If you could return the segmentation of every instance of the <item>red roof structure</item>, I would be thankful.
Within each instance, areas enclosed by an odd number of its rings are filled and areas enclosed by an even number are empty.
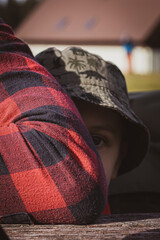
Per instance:
[[[30,43],[74,44],[120,44],[124,37],[129,37],[136,43],[143,44],[151,35],[160,21],[160,0],[44,0],[39,4],[16,30],[16,35]]]

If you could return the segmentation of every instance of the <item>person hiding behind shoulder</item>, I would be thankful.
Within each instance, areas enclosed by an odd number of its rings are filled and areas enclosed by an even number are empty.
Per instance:
[[[60,51],[55,48],[50,48],[43,51],[36,56],[36,60],[48,70],[56,79],[65,90],[68,95],[73,101],[77,107],[87,127],[103,163],[105,171],[108,187],[111,180],[112,179],[127,172],[138,166],[143,159],[148,149],[149,135],[148,129],[130,107],[127,89],[125,79],[122,73],[117,66],[110,62],[106,61],[99,56],[91,53],[79,47],[70,47]],[[109,213],[109,209],[107,205],[105,212]]]

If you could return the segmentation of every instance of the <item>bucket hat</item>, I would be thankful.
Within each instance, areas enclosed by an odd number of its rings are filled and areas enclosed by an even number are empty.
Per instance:
[[[111,109],[119,113],[125,121],[125,125],[127,129],[128,140],[128,149],[126,157],[122,161],[118,174],[120,175],[137,167],[143,159],[147,152],[149,140],[149,133],[147,128],[140,119],[133,111],[130,106],[127,88],[125,79],[122,73],[117,66],[110,62],[106,61],[99,56],[91,53],[79,47],[69,47],[61,51],[56,48],[49,48],[43,51],[36,56],[37,61],[47,69],[57,80],[71,98],[76,98],[107,108]]]

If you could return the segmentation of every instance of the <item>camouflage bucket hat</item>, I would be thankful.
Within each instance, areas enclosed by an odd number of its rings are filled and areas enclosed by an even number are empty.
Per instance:
[[[126,157],[122,162],[119,172],[119,175],[124,173],[138,166],[144,157],[148,149],[149,135],[148,130],[142,122],[130,108],[128,94],[125,79],[120,70],[113,64],[104,60],[99,56],[77,47],[70,47],[60,51],[55,48],[49,48],[40,53],[36,57],[37,61],[47,69],[56,79],[66,91],[71,98],[76,98],[114,110],[120,114],[125,120],[128,127],[127,131],[129,136],[128,141],[128,153]]]

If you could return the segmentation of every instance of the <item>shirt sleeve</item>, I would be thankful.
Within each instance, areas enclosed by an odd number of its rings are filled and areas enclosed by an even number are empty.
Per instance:
[[[75,106],[55,79],[40,65],[35,60],[27,44],[14,36],[11,28],[0,19],[0,129],[0,223],[3,223],[3,217],[16,214],[27,213],[34,223],[48,224],[59,223],[63,223],[86,224],[94,221],[104,209],[106,203],[107,189],[104,171],[102,164],[98,156],[88,132]]]

